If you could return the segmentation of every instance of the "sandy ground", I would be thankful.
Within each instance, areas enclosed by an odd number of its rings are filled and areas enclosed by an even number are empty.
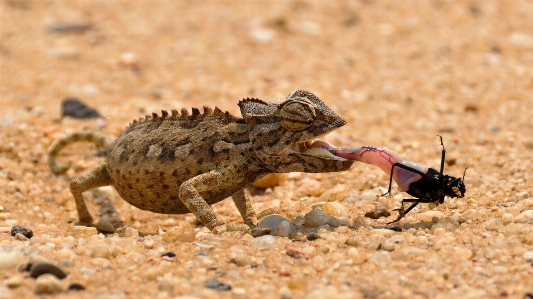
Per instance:
[[[17,264],[47,260],[68,272],[54,298],[463,298],[521,298],[533,289],[533,108],[533,1],[504,0],[464,1],[230,1],[52,1],[1,0],[0,7],[0,255],[4,268],[0,273],[0,298],[36,298],[37,281],[17,271]],[[94,235],[95,231],[74,229],[71,223],[76,220],[75,206],[67,187],[70,179],[99,163],[93,145],[81,144],[67,148],[59,159],[74,161],[74,167],[62,176],[52,175],[46,164],[47,147],[55,140],[75,130],[88,129],[115,136],[133,119],[163,109],[217,106],[239,116],[237,102],[244,97],[278,100],[297,88],[312,91],[347,120],[348,124],[324,138],[337,146],[356,147],[366,144],[389,147],[407,160],[438,168],[441,149],[436,135],[442,135],[448,153],[445,173],[460,177],[466,166],[466,198],[448,200],[431,211],[424,203],[400,222],[403,232],[375,229],[393,218],[374,220],[360,217],[375,207],[395,208],[406,195],[393,190],[392,198],[375,199],[388,185],[388,175],[377,168],[356,162],[347,172],[324,174],[293,174],[284,176],[278,186],[265,190],[253,190],[254,209],[281,207],[283,216],[293,220],[330,200],[338,203],[336,217],[364,226],[310,229],[322,236],[319,240],[297,242],[277,236],[274,243],[259,251],[251,236],[233,232],[214,237],[206,228],[194,225],[195,242],[165,241],[163,233],[179,224],[193,222],[191,215],[158,215],[131,207],[110,187],[84,193],[90,208],[96,216],[113,215],[116,226],[131,227],[128,234]],[[60,102],[67,97],[77,97],[100,112],[104,120],[60,119]],[[214,207],[227,222],[239,222],[241,218],[230,199]],[[17,240],[8,233],[14,224],[33,229],[33,239]],[[232,287],[225,291],[204,287],[213,278]],[[66,291],[73,282],[85,286],[85,291]],[[161,258],[162,252],[176,252],[176,258]],[[304,253],[299,257],[291,246]]]

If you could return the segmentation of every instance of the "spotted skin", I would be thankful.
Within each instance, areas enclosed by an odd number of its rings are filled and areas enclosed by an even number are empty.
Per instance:
[[[112,184],[123,199],[140,209],[165,214],[182,214],[191,212],[207,227],[216,234],[229,229],[212,209],[211,205],[231,196],[245,223],[244,230],[257,226],[257,217],[245,189],[258,179],[270,173],[301,172],[334,172],[349,169],[353,162],[345,159],[319,157],[294,150],[300,144],[325,134],[345,124],[345,120],[330,109],[315,95],[306,91],[298,90],[293,92],[282,103],[267,103],[257,99],[245,99],[239,102],[242,118],[236,117],[216,107],[212,109],[204,105],[203,114],[197,109],[166,112],[162,111],[162,115],[153,114],[133,122],[113,141],[98,133],[85,132],[75,133],[54,142],[49,149],[49,164],[52,171],[58,173],[66,171],[70,165],[58,166],[55,159],[60,150],[69,144],[79,141],[89,141],[106,150],[106,160],[87,173],[72,180],[70,188],[75,199],[80,222],[90,224],[94,221],[86,206],[82,194],[86,190]]]

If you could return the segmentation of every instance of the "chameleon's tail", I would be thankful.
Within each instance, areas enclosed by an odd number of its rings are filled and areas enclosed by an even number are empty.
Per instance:
[[[56,141],[51,144],[48,150],[48,163],[50,168],[53,173],[57,174],[62,173],[69,169],[71,165],[70,161],[66,165],[58,166],[56,163],[56,158],[59,152],[65,147],[72,143],[85,141],[86,142],[90,142],[96,145],[97,147],[105,149],[110,142],[112,142],[110,138],[100,133],[92,132],[81,131],[70,134]]]

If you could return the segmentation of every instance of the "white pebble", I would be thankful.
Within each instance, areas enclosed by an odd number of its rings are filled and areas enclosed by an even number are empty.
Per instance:
[[[514,222],[519,223],[527,223],[529,219],[528,218],[526,214],[522,213],[518,215],[514,218]]]
[[[356,264],[356,265],[364,263],[367,259],[365,255],[360,253],[357,249],[356,247],[353,247],[348,250],[348,256],[350,257],[354,264]]]
[[[109,259],[113,257],[112,251],[108,245],[98,245],[100,246],[96,246],[92,251],[90,255],[92,257],[97,257],[102,258]]]
[[[377,194],[375,192],[371,191],[365,191],[359,195],[359,199],[362,201],[371,201],[376,199],[377,198]]]
[[[270,235],[266,235],[264,236],[258,237],[251,241],[251,244],[259,250],[265,250],[273,248],[276,246],[276,238]]]
[[[323,207],[324,212],[332,216],[339,217],[347,214],[347,210],[343,204],[336,202],[327,202]]]
[[[504,224],[505,224],[509,223],[513,221],[514,217],[512,214],[508,213],[505,213],[503,214],[501,219]]]
[[[498,228],[502,225],[502,221],[500,219],[496,218],[491,218],[484,222],[483,224],[486,230],[493,231],[498,230]]]
[[[0,270],[8,270],[12,268],[17,267],[18,265],[23,263],[24,259],[24,257],[22,253],[17,249],[0,249]]]
[[[533,261],[533,251],[527,251],[523,254],[523,258],[528,262],[529,262]]]

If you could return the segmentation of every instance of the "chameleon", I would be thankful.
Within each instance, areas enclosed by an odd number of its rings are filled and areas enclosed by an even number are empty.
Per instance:
[[[216,235],[231,229],[214,211],[210,206],[231,196],[244,222],[245,229],[257,227],[257,217],[250,200],[250,196],[246,190],[253,182],[271,173],[305,172],[312,173],[337,172],[349,169],[354,161],[334,155],[329,150],[336,147],[318,138],[346,124],[345,120],[328,107],[313,93],[301,89],[290,93],[285,100],[265,102],[255,98],[245,98],[238,103],[242,117],[237,117],[218,108],[203,107],[203,114],[198,108],[176,110],[172,109],[169,114],[166,110],[134,120],[114,139],[98,132],[82,131],[73,133],[53,142],[48,149],[48,164],[54,174],[64,173],[72,164],[56,165],[56,159],[60,151],[70,144],[83,141],[92,143],[105,150],[105,159],[92,169],[70,181],[69,188],[75,201],[80,225],[94,226],[94,220],[87,207],[82,193],[93,188],[112,185],[125,201],[140,209],[163,214],[180,214],[193,213],[202,224]]]

